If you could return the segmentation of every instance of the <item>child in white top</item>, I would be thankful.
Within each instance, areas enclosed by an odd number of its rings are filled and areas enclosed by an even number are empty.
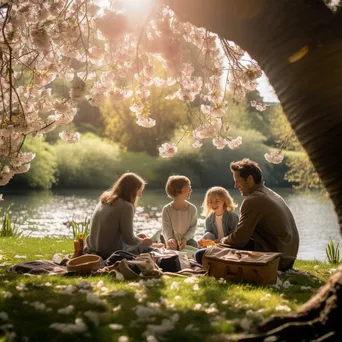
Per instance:
[[[197,209],[193,204],[188,201],[192,192],[190,180],[184,176],[169,176],[165,189],[168,196],[174,200],[170,204],[165,205],[162,211],[162,233],[167,247],[175,250],[177,249],[182,250],[187,244],[197,248],[197,244],[194,237],[197,226]]]
[[[222,238],[227,236],[235,231],[237,224],[239,220],[238,215],[233,211],[237,206],[234,202],[228,191],[222,187],[212,187],[207,191],[202,205],[203,209],[203,213],[206,217],[205,224],[205,233],[201,240],[198,241],[199,247],[204,247],[202,240],[212,240],[218,243]]]

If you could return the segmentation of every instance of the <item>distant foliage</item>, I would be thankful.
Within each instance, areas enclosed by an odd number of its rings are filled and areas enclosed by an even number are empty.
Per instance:
[[[281,104],[271,107],[273,108],[271,117],[270,118],[270,137],[273,141],[271,142],[279,146],[285,141],[284,148],[285,150],[296,151],[303,151],[303,149],[292,129],[288,120],[285,114],[282,109]]]
[[[309,159],[307,154],[303,151],[304,152],[293,152],[287,153],[286,165],[288,165],[289,169],[285,175],[285,179],[292,183],[294,188],[302,190],[316,190],[325,191],[324,186],[322,182]]]
[[[143,178],[147,181],[148,185],[152,187],[164,187],[164,184],[161,185],[158,180],[160,176],[158,167],[162,161],[161,158],[154,157],[147,154],[147,153],[142,152],[120,151],[120,173],[129,172],[134,172],[139,174]]]
[[[58,184],[60,187],[99,188],[107,186],[112,183],[114,179],[120,175],[121,171],[119,152],[119,148],[115,145],[111,144],[92,134],[85,134],[77,144],[68,144],[64,142],[59,142],[56,146],[56,152],[58,159],[59,180]]]
[[[157,164],[156,179],[163,188],[168,177],[170,174],[182,174],[190,178],[193,188],[207,188],[216,185],[232,188],[234,185],[232,176],[229,168],[230,162],[238,160],[247,157],[257,161],[263,170],[263,176],[268,186],[289,186],[288,182],[284,180],[284,175],[287,169],[284,164],[275,165],[267,163],[263,156],[267,147],[264,145],[265,137],[257,131],[236,129],[232,129],[232,136],[243,136],[243,144],[239,149],[233,150],[228,149],[227,147],[221,150],[217,150],[210,141],[206,141],[200,149],[194,149],[191,145],[193,140],[189,139],[183,139],[180,151],[171,159],[163,159]],[[183,132],[177,130],[175,138],[176,141]]]
[[[266,110],[261,112],[257,110],[251,106],[250,101],[262,102],[259,92],[255,90],[256,91],[251,92],[246,95],[246,100],[240,103],[236,103],[230,96],[228,99],[228,110],[225,116],[225,118],[230,125],[235,128],[245,130],[254,130],[259,132],[266,137],[270,137],[270,118],[273,114],[274,105],[270,106]]]
[[[283,149],[286,150],[286,156],[285,163],[288,168],[288,170],[285,175],[285,179],[292,183],[294,188],[305,190],[316,190],[325,191],[324,187],[306,152],[300,144],[291,127],[280,105],[276,106],[275,107],[273,115],[271,118],[271,130],[274,141],[280,147],[283,143]]]
[[[57,159],[55,147],[43,140],[32,137],[27,137],[24,144],[23,151],[30,151],[36,154],[36,157],[32,160],[31,165],[30,172],[18,175],[9,183],[9,187],[31,188],[38,189],[50,189],[57,181],[58,172],[57,169]]]
[[[158,147],[164,142],[169,140],[173,136],[175,128],[183,126],[187,120],[187,108],[184,103],[178,100],[166,100],[163,91],[154,88],[151,92],[149,109],[152,117],[157,123],[154,127],[150,128],[142,127],[136,124],[137,116],[130,111],[130,101],[116,101],[106,100],[100,106],[101,113],[105,126],[104,133],[105,137],[118,144],[124,149],[136,152],[145,152],[152,156],[158,156]]]
[[[122,151],[117,144],[104,140],[99,137],[92,134],[85,134],[77,144],[68,144],[61,142],[56,145],[56,151],[58,158],[59,182],[58,187],[89,188],[109,188],[117,178],[124,172],[136,172],[148,181],[153,180],[155,176],[156,165],[159,163],[158,159],[150,156],[145,153],[138,153]]]

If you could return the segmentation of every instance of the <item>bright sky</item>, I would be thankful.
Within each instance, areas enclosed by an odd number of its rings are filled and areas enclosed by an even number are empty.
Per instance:
[[[119,3],[124,4],[125,10],[128,12],[148,12],[146,11],[150,8],[152,1],[150,0],[122,0],[118,1],[116,0]],[[110,6],[111,0],[95,0],[94,3],[99,6],[105,8],[109,8]],[[115,1],[111,2],[115,3]]]
[[[265,102],[279,102],[279,100],[275,93],[273,88],[270,84],[265,74],[263,74],[261,78],[258,80],[258,84],[257,89]]]

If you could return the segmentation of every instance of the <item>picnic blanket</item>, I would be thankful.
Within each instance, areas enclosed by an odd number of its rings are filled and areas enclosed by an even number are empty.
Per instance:
[[[112,274],[115,278],[122,279],[149,278],[156,278],[166,273],[173,274],[169,272],[165,272],[162,267],[158,266],[158,260],[165,258],[179,256],[180,269],[172,273],[182,275],[202,275],[206,272],[202,267],[202,266],[193,260],[186,257],[186,253],[177,255],[176,251],[172,251],[161,249],[161,250],[148,253],[143,253],[136,255],[130,259],[126,253],[112,264],[91,272],[91,274],[99,274],[108,273]],[[24,274],[32,275],[47,274],[52,275],[56,274],[63,275],[68,275],[77,274],[77,273],[69,271],[66,264],[69,259],[66,257],[62,258],[57,254],[54,256],[52,261],[44,260],[40,260],[24,262],[11,266],[8,271]]]

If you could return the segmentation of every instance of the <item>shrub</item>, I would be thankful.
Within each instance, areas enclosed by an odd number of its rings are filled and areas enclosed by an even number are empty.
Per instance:
[[[56,151],[58,163],[59,179],[58,185],[61,187],[97,188],[106,187],[113,182],[114,179],[120,175],[120,165],[119,148],[115,145],[111,144],[92,134],[81,135],[81,140],[75,144],[69,144],[59,140],[56,146]]]
[[[289,168],[285,176],[285,179],[292,183],[294,188],[302,190],[318,190],[324,193],[325,189],[323,184],[313,166],[306,152],[304,151],[300,152],[294,151],[288,151],[286,154],[286,164]]]
[[[163,178],[162,187],[164,187],[168,176],[172,174],[182,174],[190,178],[194,188],[206,188],[216,185],[220,185],[228,188],[232,188],[234,184],[232,176],[229,167],[230,163],[244,158],[249,158],[259,163],[263,171],[263,177],[268,186],[288,186],[288,182],[284,180],[284,175],[287,169],[286,165],[282,164],[276,165],[270,164],[265,160],[264,155],[270,149],[264,143],[265,137],[258,132],[250,130],[241,130],[233,129],[229,132],[232,137],[243,136],[243,143],[241,147],[235,150],[231,150],[227,147],[221,150],[217,150],[210,139],[203,140],[203,146],[199,149],[195,149],[191,146],[193,139],[186,138],[182,140],[179,147],[179,151],[173,158],[167,159],[160,159],[159,164],[156,165],[158,169],[156,174]],[[178,131],[173,141],[178,141],[181,135],[181,131]]]

